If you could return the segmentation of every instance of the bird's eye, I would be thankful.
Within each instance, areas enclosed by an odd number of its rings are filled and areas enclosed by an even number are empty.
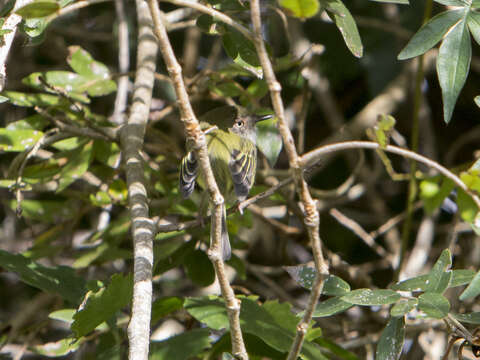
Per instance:
[[[237,127],[242,127],[244,125],[243,121],[239,120],[241,121],[237,121],[236,123]]]

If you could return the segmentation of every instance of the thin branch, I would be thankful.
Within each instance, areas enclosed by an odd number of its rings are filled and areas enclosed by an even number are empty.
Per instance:
[[[55,13],[47,17],[46,20],[47,23],[50,22],[59,17],[88,6],[100,3],[111,1],[112,0],[81,0],[69,5],[64,7],[59,10]]]
[[[389,145],[381,149],[384,151],[399,155],[408,159],[414,160],[436,170],[443,175],[454,182],[458,187],[468,193],[480,209],[480,198],[467,187],[459,177],[446,168],[436,162],[414,152],[391,145]],[[335,152],[353,149],[368,149],[375,150],[380,149],[380,145],[378,143],[365,141],[349,141],[322,146],[303,155],[299,161],[302,167],[307,167],[318,161],[323,160],[324,156]]]
[[[127,123],[122,129],[120,137],[125,167],[129,199],[129,204],[134,252],[134,273],[133,296],[131,318],[128,328],[129,348],[129,360],[148,360],[150,338],[150,327],[152,296],[153,245],[154,231],[154,223],[149,217],[148,197],[144,178],[143,163],[140,153],[142,148],[152,95],[155,67],[158,49],[152,30],[152,20],[145,0],[136,0],[138,28],[137,66],[132,102]]]
[[[250,30],[228,16],[221,12],[197,2],[186,0],[162,0],[178,6],[188,7],[196,10],[203,13],[207,14],[224,23],[231,26],[237,30],[250,40],[253,41],[253,35]]]
[[[118,24],[117,28],[118,30],[118,46],[119,50],[118,55],[118,60],[119,72],[125,74],[129,72],[129,36],[127,20],[125,12],[124,0],[115,0],[115,6]],[[129,79],[127,75],[118,77],[118,87],[116,95],[113,116],[113,122],[117,124],[123,124],[124,122],[125,112],[127,108]]]
[[[297,332],[288,356],[288,360],[296,360],[301,349],[311,319],[323,287],[324,275],[328,274],[328,267],[323,257],[319,232],[319,216],[315,202],[312,198],[305,180],[302,168],[300,166],[298,154],[294,144],[294,140],[286,121],[283,103],[281,96],[281,85],[277,80],[263,40],[261,31],[262,27],[261,22],[259,0],[251,0],[251,16],[254,32],[254,42],[262,67],[266,81],[268,85],[272,102],[278,122],[279,131],[282,137],[298,195],[303,204],[304,210],[304,222],[307,229],[312,248],[317,273],[314,284],[311,291],[308,303],[304,316],[297,326]]]
[[[221,254],[221,236],[222,218],[224,210],[224,200],[216,183],[210,163],[206,145],[205,134],[201,131],[199,123],[193,111],[183,79],[181,67],[176,58],[168,37],[158,4],[157,0],[149,0],[148,2],[155,26],[154,29],[166,67],[174,85],[182,121],[184,125],[188,140],[191,141],[202,171],[213,208],[213,218],[211,230],[213,236],[208,255],[214,266],[226,307],[229,321],[232,344],[232,352],[235,357],[241,359],[248,359],[247,353],[240,326],[240,301],[236,298],[226,276],[224,263]]]

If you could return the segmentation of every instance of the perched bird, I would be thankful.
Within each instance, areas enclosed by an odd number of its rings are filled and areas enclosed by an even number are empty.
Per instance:
[[[212,169],[218,186],[227,203],[233,203],[236,199],[241,201],[246,198],[254,182],[257,163],[256,132],[255,124],[259,121],[269,119],[272,115],[263,116],[249,115],[241,115],[235,106],[224,106],[211,110],[200,118],[200,126],[206,133],[207,148]],[[180,172],[179,189],[185,199],[192,194],[197,181],[202,188],[205,188],[205,181],[194,152],[190,150],[192,145],[187,142],[187,148],[188,152],[182,160]],[[230,259],[231,251],[226,222],[226,213],[224,205],[222,221],[222,255],[224,260]],[[211,241],[213,235],[211,230]]]

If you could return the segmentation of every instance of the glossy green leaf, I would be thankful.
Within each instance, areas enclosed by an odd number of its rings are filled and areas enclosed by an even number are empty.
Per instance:
[[[29,107],[39,106],[42,107],[53,106],[57,106],[65,101],[58,96],[47,94],[34,94],[24,93],[12,91],[6,91],[1,93],[4,96],[8,98],[11,103],[18,106]]]
[[[459,298],[462,301],[475,297],[479,294],[480,294],[480,271],[478,272],[477,272],[472,280],[465,290],[462,293]]]
[[[206,14],[202,14],[197,18],[196,23],[197,27],[198,27],[204,32],[211,35],[217,35],[221,33],[218,30],[218,24],[212,16]]]
[[[367,306],[380,305],[385,305],[393,303],[400,299],[400,295],[396,292],[392,290],[386,289],[373,290],[365,288],[366,289],[357,289],[352,291],[341,297],[341,300],[357,305]]]
[[[356,23],[348,9],[345,6],[341,0],[326,0],[326,8],[330,16],[338,28],[348,48],[354,56],[359,58],[363,56],[363,47]]]
[[[74,321],[71,326],[71,328],[77,338],[85,335],[94,330],[97,326],[111,318],[118,311],[130,303],[132,295],[133,281],[131,275],[125,276],[115,273],[112,277],[109,285],[95,292],[89,291],[80,310],[74,316]]]
[[[452,275],[450,268],[452,263],[451,254],[449,250],[445,249],[433,267],[429,274],[428,282],[425,290],[426,292],[443,293],[447,288],[450,282]]]
[[[415,57],[421,55],[436,45],[441,40],[445,33],[465,15],[464,9],[457,9],[443,12],[435,16],[420,28],[410,40],[402,51],[398,55],[398,60],[403,60]]]
[[[253,42],[246,38],[238,31],[231,27],[226,27],[227,30],[223,36],[223,45],[228,56],[236,63],[255,75],[256,77],[261,78],[263,77],[263,72]]]
[[[32,351],[37,354],[49,357],[59,357],[67,355],[76,351],[85,340],[84,338],[76,340],[72,338],[65,338],[58,341],[51,342],[40,345],[36,345],[31,348]]]
[[[424,203],[424,207],[427,213],[431,214],[437,209],[441,206],[446,197],[450,194],[454,187],[454,183],[449,179],[442,177],[436,177],[432,178],[423,180],[420,184],[420,197]],[[441,185],[439,185],[439,181],[441,181]]]
[[[416,307],[418,302],[417,299],[403,299],[399,301],[390,309],[390,313],[392,317],[399,317],[405,315]]]
[[[401,317],[391,317],[385,328],[382,332],[380,339],[377,346],[375,360],[396,360],[400,358],[405,338],[405,321],[403,316]]]
[[[476,204],[472,198],[464,191],[458,188],[457,195],[457,203],[459,210],[460,217],[465,221],[469,223],[473,223],[477,214],[479,210]]]
[[[71,68],[77,73],[86,77],[108,79],[110,76],[110,72],[107,67],[103,64],[99,62],[94,60],[92,56],[87,51],[82,48],[78,46],[71,46],[68,48],[69,52],[69,56],[67,57],[67,61]]]
[[[396,121],[394,117],[390,115],[379,115],[374,129],[375,131],[376,138],[381,147],[384,148],[388,145],[390,133],[393,129],[395,125]]]
[[[452,277],[450,281],[449,287],[454,287],[463,285],[467,284],[471,282],[475,275],[475,272],[472,270],[462,269],[458,269],[460,270],[453,270],[452,273]]]
[[[447,124],[451,119],[456,101],[465,82],[469,71],[471,58],[471,44],[469,32],[466,23],[466,17],[464,17],[446,35],[439,50],[439,54],[437,60],[437,72],[442,92],[444,115],[444,120]]]
[[[167,297],[163,297],[158,299],[154,301],[152,305],[151,322],[152,324],[156,324],[159,320],[168,315],[174,312],[183,308],[184,299],[176,296],[171,296]]]
[[[59,10],[60,8],[59,4],[54,0],[36,0],[16,10],[16,14],[20,15],[23,19],[35,18],[39,18],[47,16],[52,14]]]
[[[316,273],[316,269],[310,266],[304,265],[298,266],[287,266],[283,267],[293,279],[297,282],[303,287],[310,289],[312,288],[315,279]],[[350,285],[342,279],[334,275],[328,275],[323,284],[322,294],[332,296],[344,295],[350,291]]]
[[[61,170],[57,192],[61,192],[71,184],[82,176],[88,169],[90,165],[91,158],[92,152],[92,143],[90,142],[86,144],[80,149],[74,151],[69,154],[68,162],[65,165]]]
[[[6,127],[7,130],[38,130],[42,131],[48,124],[49,126],[49,121],[42,116],[38,114],[36,114],[14,122],[9,123]]]
[[[43,132],[36,130],[11,130],[3,128],[0,128],[0,152],[21,152],[32,148],[43,136]]]
[[[208,329],[194,329],[159,342],[153,341],[150,346],[150,354],[149,359],[154,360],[169,360],[173,359],[178,360],[186,360],[195,357],[211,346],[213,340],[210,336],[210,333]]]
[[[76,309],[63,309],[52,312],[48,316],[49,318],[55,320],[61,321],[70,324],[73,322],[73,317],[76,312]]]
[[[424,291],[428,283],[429,275],[425,274],[426,275],[422,275],[401,281],[391,286],[392,290],[403,291]]]
[[[448,300],[442,295],[438,293],[423,293],[418,298],[418,309],[424,312],[427,316],[432,318],[441,319],[445,317],[448,313],[450,309],[450,304]]]
[[[281,136],[277,127],[277,118],[268,119],[268,120],[261,121],[256,124],[257,132],[257,146],[260,151],[265,155],[269,163],[273,168],[283,147],[283,142]]]
[[[121,158],[121,154],[119,146],[115,143],[102,140],[95,140],[93,147],[95,159],[110,167],[115,168],[120,164]]]
[[[212,284],[215,280],[215,272],[212,264],[205,252],[197,249],[187,253],[184,259],[183,264],[187,275],[196,285],[204,287]]]
[[[280,6],[287,10],[288,13],[296,17],[304,19],[316,15],[320,8],[319,0],[279,0]]]
[[[13,254],[6,251],[0,250],[0,266],[6,270],[15,273],[20,277],[21,281],[44,291],[58,294],[63,298],[73,303],[79,303],[85,290],[85,283],[83,278],[79,277],[72,268],[66,266],[46,267],[27,258],[19,254]]]
[[[460,174],[460,177],[463,183],[471,190],[476,192],[480,194],[480,170],[476,169],[469,169],[469,170]]]
[[[457,314],[453,313],[452,315],[459,321],[463,323],[476,324],[476,325],[480,324],[480,312],[473,312],[471,313],[461,314]]]
[[[50,22],[45,18],[30,18],[26,19],[20,24],[20,28],[30,37],[30,45],[39,45],[44,41],[45,37],[45,30]]]
[[[317,306],[314,312],[313,317],[325,317],[337,314],[346,311],[354,305],[352,303],[341,300],[341,297],[334,297],[327,300],[320,302]]]
[[[65,139],[56,142],[51,146],[58,150],[65,151],[73,150],[79,148],[79,147],[84,145],[86,141],[85,138],[75,137]]]
[[[480,13],[474,11],[470,11],[468,14],[467,21],[468,27],[471,33],[471,34],[477,43],[478,44],[480,45]]]

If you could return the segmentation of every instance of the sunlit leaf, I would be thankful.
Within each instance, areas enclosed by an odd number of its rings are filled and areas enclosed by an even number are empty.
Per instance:
[[[250,40],[246,38],[238,31],[231,27],[227,27],[227,30],[222,38],[225,50],[229,57],[236,63],[252,73],[259,78],[262,78],[263,72],[256,51],[255,45]]]
[[[39,18],[47,16],[52,14],[59,10],[60,8],[59,4],[54,0],[36,0],[16,10],[16,14],[20,15],[23,19],[34,18]]]
[[[320,302],[317,306],[314,312],[313,317],[325,317],[337,314],[345,311],[354,306],[352,303],[341,300],[341,297],[334,297],[327,300]]]
[[[441,319],[445,317],[448,313],[450,309],[450,304],[448,300],[442,295],[438,293],[423,293],[418,298],[418,309],[424,312],[427,316],[432,318]]]
[[[320,9],[320,5],[318,0],[279,0],[280,6],[287,10],[290,14],[296,17],[305,19],[313,16],[317,14],[318,10]]]
[[[465,15],[462,20],[457,23],[446,35],[439,50],[439,54],[437,60],[437,72],[442,92],[442,96],[444,107],[444,120],[447,124],[450,121],[456,101],[465,82],[469,71],[471,58],[471,44],[469,32],[466,23]]]
[[[400,295],[396,292],[392,290],[386,289],[373,290],[365,288],[367,289],[357,289],[352,291],[341,297],[341,300],[357,305],[369,306],[378,305],[385,305],[393,303],[400,299]]]
[[[21,152],[32,148],[43,136],[43,132],[36,130],[11,130],[3,128],[0,128],[0,152]]]
[[[416,307],[418,302],[417,299],[403,299],[399,301],[390,309],[390,315],[394,317],[397,317],[405,315]]]
[[[477,272],[475,276],[467,287],[462,293],[459,298],[462,301],[475,297],[479,294],[480,294],[480,271],[478,272]]]
[[[445,249],[435,264],[430,272],[428,282],[425,291],[428,292],[443,293],[447,288],[450,282],[452,275],[450,268],[452,263],[451,254],[449,250]]]

